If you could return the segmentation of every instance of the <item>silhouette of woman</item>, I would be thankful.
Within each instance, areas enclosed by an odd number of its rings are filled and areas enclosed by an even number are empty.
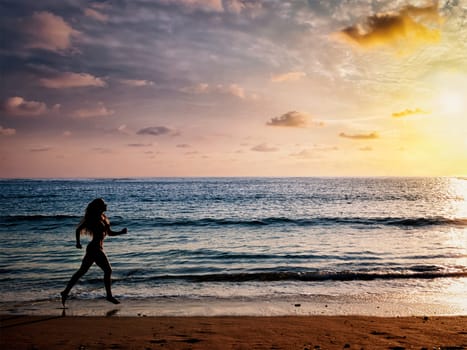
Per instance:
[[[80,237],[81,233],[90,235],[92,238],[86,249],[86,253],[82,261],[81,267],[73,275],[64,290],[60,293],[63,306],[64,306],[69,293],[72,288],[81,277],[86,273],[94,262],[104,271],[104,281],[106,292],[106,299],[115,304],[119,304],[119,301],[113,297],[111,290],[111,277],[112,269],[107,257],[103,249],[103,241],[106,235],[115,236],[128,233],[126,227],[118,232],[111,230],[109,221],[104,213],[107,208],[106,204],[100,197],[88,204],[83,218],[76,229],[76,248],[81,249]]]

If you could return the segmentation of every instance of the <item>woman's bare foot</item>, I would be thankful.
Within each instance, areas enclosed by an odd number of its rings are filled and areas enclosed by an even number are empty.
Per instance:
[[[120,303],[117,299],[112,296],[108,296],[107,295],[106,300],[114,304],[120,304]]]
[[[61,300],[63,307],[65,307],[65,303],[68,295],[63,291],[59,294],[61,295]]]

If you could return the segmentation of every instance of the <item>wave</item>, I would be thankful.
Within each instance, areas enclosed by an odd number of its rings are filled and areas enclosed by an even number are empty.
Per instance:
[[[0,222],[10,223],[30,221],[41,221],[62,220],[73,219],[80,220],[80,216],[62,214],[52,215],[44,215],[37,214],[33,215],[12,215],[0,216]]]
[[[40,231],[45,231],[54,230],[64,226],[72,225],[75,226],[79,223],[80,217],[71,215],[19,215],[15,216],[0,216],[0,228],[7,229],[7,230],[20,228],[27,229],[27,230],[32,229]]]
[[[458,278],[467,277],[467,271],[458,271],[448,272],[429,270],[421,272],[350,272],[346,271],[342,272],[292,272],[288,271],[240,273],[224,273],[196,275],[173,275],[153,276],[149,280],[158,281],[183,280],[183,281],[196,283],[203,282],[230,282],[234,283],[243,282],[267,282],[290,281],[313,282],[336,281],[359,281],[382,280],[419,279]]]
[[[366,226],[385,226],[408,227],[443,226],[467,226],[467,218],[426,217],[414,218],[390,217],[377,217],[373,218],[355,217],[327,217],[305,218],[269,217],[267,218],[240,219],[222,218],[208,218],[194,219],[178,218],[174,219],[164,218],[153,218],[138,220],[131,220],[135,225],[142,226],[156,227],[187,226],[201,227],[222,226],[245,226],[250,227],[273,226],[279,226],[290,225],[303,227],[314,226],[355,225]]]
[[[130,218],[126,219],[120,216],[114,216],[112,222],[115,224],[121,222],[130,227],[146,227],[150,228],[161,227],[183,227],[187,226],[200,227],[233,226],[258,227],[267,226],[297,226],[301,227],[318,226],[352,225],[365,226],[392,226],[404,228],[434,226],[458,226],[463,227],[467,226],[467,218],[427,217],[416,217],[412,218],[396,217],[326,217],[304,218],[271,217],[263,218],[247,218],[243,219],[231,218],[202,218],[198,219],[182,218],[164,218],[160,217],[152,218]],[[38,215],[14,215],[0,216],[0,224],[12,224],[32,222],[68,221],[73,220],[78,223],[82,216],[61,214],[53,215]]]

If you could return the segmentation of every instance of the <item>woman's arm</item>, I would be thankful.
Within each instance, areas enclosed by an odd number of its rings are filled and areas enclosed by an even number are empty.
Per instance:
[[[128,233],[127,232],[127,228],[125,228],[120,231],[113,231],[109,226],[108,231],[108,235],[111,236],[116,236],[124,234]]]
[[[83,226],[81,223],[77,228],[75,232],[76,238],[76,248],[81,249],[82,247],[80,241],[80,235],[83,228]]]

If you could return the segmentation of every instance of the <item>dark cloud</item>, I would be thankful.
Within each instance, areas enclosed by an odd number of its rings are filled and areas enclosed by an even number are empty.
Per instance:
[[[153,127],[148,127],[138,130],[137,133],[139,135],[163,136],[164,135],[172,136],[176,136],[180,135],[180,132],[174,129],[164,126],[155,126]]]
[[[251,148],[252,151],[261,152],[275,152],[279,150],[277,147],[272,146],[265,143],[261,143],[263,144],[259,144]]]
[[[52,148],[48,146],[44,146],[42,147],[38,147],[29,149],[29,151],[34,153],[37,152],[47,152],[51,150],[52,150]]]
[[[325,124],[322,122],[316,122],[312,121],[311,117],[307,114],[295,111],[290,111],[278,117],[272,118],[266,125],[270,126],[289,127],[302,128],[314,125],[317,126],[322,126]]]
[[[267,121],[267,125],[271,126],[292,127],[306,127],[307,125],[308,120],[308,116],[305,115],[299,112],[293,111],[291,111],[286,113],[281,116],[272,118],[268,123]]]
[[[438,3],[437,1],[430,5],[423,7],[407,6],[401,9],[397,12],[378,13],[367,17],[365,21],[343,29],[340,33],[340,38],[363,47],[372,47],[390,45],[408,44],[413,45],[437,42],[440,38],[440,24],[442,19],[438,11]]]
[[[151,143],[145,144],[147,143],[132,143],[127,145],[129,146],[127,147],[138,148],[151,147],[152,145]]]
[[[342,132],[339,135],[340,137],[349,139],[360,140],[368,140],[377,139],[379,138],[379,134],[377,132],[373,132],[364,134],[349,134]]]

